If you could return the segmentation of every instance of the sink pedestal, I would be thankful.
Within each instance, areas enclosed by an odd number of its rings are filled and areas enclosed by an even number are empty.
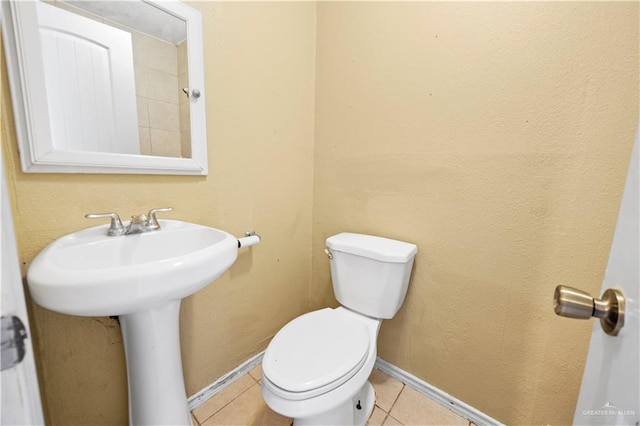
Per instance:
[[[191,425],[191,420],[184,383],[181,357],[179,333],[179,322],[180,300],[168,302],[164,305],[144,311],[119,316],[124,344],[126,358],[129,396],[129,425]]]

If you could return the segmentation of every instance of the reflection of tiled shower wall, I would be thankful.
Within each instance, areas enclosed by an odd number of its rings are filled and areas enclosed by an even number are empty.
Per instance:
[[[182,158],[192,158],[191,151],[190,116],[190,108],[189,99],[186,95],[183,96],[182,88],[189,88],[188,72],[188,67],[187,42],[185,41],[178,45],[177,44],[178,66],[178,79],[180,115],[181,138]]]
[[[133,49],[141,154],[172,157],[183,157],[181,122],[181,106],[188,99],[181,89],[188,86],[180,86],[179,79],[178,58],[179,48],[175,45],[132,30]],[[182,66],[186,76],[186,62]]]

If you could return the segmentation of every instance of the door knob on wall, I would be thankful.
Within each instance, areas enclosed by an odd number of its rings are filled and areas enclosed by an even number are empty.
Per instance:
[[[599,318],[603,329],[608,335],[616,336],[622,328],[624,324],[625,302],[625,298],[622,292],[617,289],[607,289],[603,294],[601,299],[594,298],[584,291],[570,287],[561,285],[556,287],[554,294],[554,310],[557,315],[572,318],[583,319],[587,319],[593,316]]]

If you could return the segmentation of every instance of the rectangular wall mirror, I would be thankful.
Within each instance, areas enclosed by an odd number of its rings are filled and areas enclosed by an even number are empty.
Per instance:
[[[137,0],[115,1],[75,0],[23,1],[3,1],[3,36],[23,172],[62,173],[121,173],[207,175],[207,147],[204,78],[202,20],[198,11],[178,1],[159,1]]]

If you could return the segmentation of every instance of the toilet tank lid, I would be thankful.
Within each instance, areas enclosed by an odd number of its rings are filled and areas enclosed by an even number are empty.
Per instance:
[[[387,238],[362,234],[344,232],[327,238],[326,245],[331,250],[347,253],[374,259],[379,261],[397,263],[405,263],[413,259],[417,251],[417,246],[413,244]]]

